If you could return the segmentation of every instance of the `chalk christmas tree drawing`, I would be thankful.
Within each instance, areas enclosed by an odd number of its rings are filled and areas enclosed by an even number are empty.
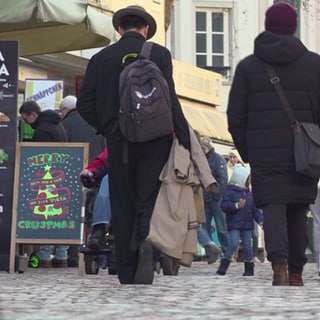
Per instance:
[[[46,219],[50,216],[58,216],[63,214],[63,210],[61,206],[61,202],[58,200],[59,196],[56,185],[52,176],[51,171],[50,173],[51,166],[47,165],[44,167],[45,171],[44,177],[43,175],[42,179],[42,183],[39,188],[36,200],[37,200],[37,204],[34,208],[33,214],[38,215],[42,215]]]

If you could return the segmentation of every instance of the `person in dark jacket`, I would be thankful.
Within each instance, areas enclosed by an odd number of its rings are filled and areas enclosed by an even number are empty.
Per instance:
[[[80,115],[76,108],[77,99],[75,96],[69,95],[62,99],[60,103],[60,110],[62,119],[62,123],[65,129],[67,136],[69,142],[89,142],[89,163],[93,161],[103,151],[106,146],[106,140],[102,135],[97,133],[95,129],[88,124]]]
[[[200,138],[200,143],[208,161],[209,166],[211,170],[212,176],[217,180],[218,184],[218,192],[203,191],[206,219],[206,223],[202,226],[207,232],[211,239],[212,229],[212,219],[214,218],[217,234],[223,253],[229,245],[229,237],[227,228],[225,215],[220,206],[222,197],[226,189],[228,181],[227,163],[223,156],[216,152],[213,147],[211,143],[211,139],[205,136]]]
[[[31,126],[34,130],[32,141],[37,142],[67,142],[67,137],[64,128],[61,122],[61,119],[57,112],[50,110],[42,111],[39,105],[34,101],[27,101],[22,104],[19,110],[22,119]],[[41,245],[39,250],[40,260],[40,266],[46,268],[53,266],[56,267],[68,267],[67,259],[68,255],[68,246],[64,245],[56,245],[55,258],[51,259],[51,253],[54,246],[46,245]]]
[[[66,134],[61,122],[61,119],[57,112],[50,110],[42,111],[39,105],[34,101],[27,101],[22,104],[19,110],[21,117],[26,123],[30,124],[34,131],[32,141],[37,142],[63,142],[67,141]]]
[[[88,65],[83,83],[78,99],[77,108],[82,117],[92,126],[106,137],[109,154],[109,180],[113,230],[114,234],[118,277],[121,284],[152,284],[154,275],[153,266],[153,249],[150,243],[145,241],[148,234],[151,217],[160,186],[159,175],[168,158],[173,138],[172,134],[151,141],[140,143],[131,143],[123,138],[118,124],[119,104],[119,76],[123,68],[122,63],[123,57],[130,53],[139,53],[145,41],[151,38],[156,32],[156,23],[153,17],[140,6],[129,6],[117,11],[113,17],[113,25],[121,36],[119,41],[103,49],[91,58]],[[184,116],[174,88],[172,73],[172,61],[170,51],[158,44],[154,43],[150,55],[150,59],[157,64],[167,81],[170,93],[175,134],[183,146],[190,150],[190,141],[188,124]]]
[[[61,100],[60,105],[60,110],[62,119],[62,123],[65,129],[68,141],[71,142],[85,142],[89,143],[89,157],[88,161],[91,162],[102,152],[106,146],[106,140],[102,135],[97,133],[95,129],[88,124],[80,115],[76,108],[77,97],[70,95],[68,95]],[[69,266],[78,266],[79,254],[79,246],[73,245],[69,247],[69,252],[68,262]]]
[[[229,233],[230,243],[228,247],[226,248],[224,256],[216,273],[220,275],[225,275],[231,261],[232,256],[237,248],[240,240],[241,239],[243,245],[245,257],[244,262],[244,271],[243,276],[254,276],[254,271],[253,252],[251,243],[252,233],[255,221],[261,226],[263,222],[263,218],[262,211],[255,207],[252,194],[250,190],[250,169],[239,164],[236,164],[233,169],[233,172],[228,185],[221,202],[221,208],[226,214],[227,226]]]
[[[302,273],[304,265],[307,261],[305,254],[308,242],[306,212],[310,204],[314,202],[316,196],[318,179],[308,177],[295,171],[293,147],[293,134],[291,125],[272,84],[267,74],[264,63],[268,63],[274,66],[289,100],[294,113],[298,121],[315,123],[320,124],[320,56],[308,50],[299,39],[294,36],[297,25],[297,11],[289,3],[277,2],[266,11],[265,26],[266,31],[259,34],[255,40],[253,54],[243,59],[237,66],[230,93],[227,111],[229,130],[236,146],[244,162],[249,162],[252,176],[252,190],[256,206],[263,209],[264,219],[265,246],[267,253],[267,258],[271,263],[273,271],[273,285],[303,285]]]

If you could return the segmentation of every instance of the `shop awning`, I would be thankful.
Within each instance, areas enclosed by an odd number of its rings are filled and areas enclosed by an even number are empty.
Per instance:
[[[0,40],[18,40],[20,44],[19,51],[20,56],[26,56],[93,48],[106,46],[109,42],[115,38],[115,31],[112,25],[112,12],[104,8],[92,4],[94,1],[84,0],[9,0],[0,2]]]
[[[227,121],[225,116],[219,111],[214,107],[209,107],[204,105],[200,103],[188,101],[180,98],[180,102],[185,116],[192,127],[196,130],[202,135],[205,135],[215,139],[216,140],[224,141],[227,143],[232,143],[232,139],[227,127]]]

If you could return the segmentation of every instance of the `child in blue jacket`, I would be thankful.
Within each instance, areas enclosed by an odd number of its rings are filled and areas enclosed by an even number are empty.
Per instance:
[[[241,239],[243,246],[245,256],[244,263],[245,270],[243,276],[254,276],[254,267],[252,247],[251,241],[252,231],[254,228],[254,219],[261,227],[263,223],[263,216],[262,211],[256,208],[253,201],[252,193],[250,190],[250,169],[241,165],[235,165],[234,169],[221,203],[221,208],[226,214],[227,226],[229,234],[230,242],[229,246],[226,248],[223,259],[221,259],[220,265],[216,273],[220,275],[225,275],[230,263],[233,254],[238,246],[240,238]]]

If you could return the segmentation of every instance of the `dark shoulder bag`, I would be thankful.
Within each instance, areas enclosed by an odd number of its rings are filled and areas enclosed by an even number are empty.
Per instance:
[[[274,67],[268,64],[265,64],[270,80],[278,95],[284,109],[290,121],[293,130],[294,138],[294,154],[296,171],[310,177],[319,178],[320,176],[320,129],[318,124],[313,123],[299,122],[295,117],[286,95],[280,83],[280,78],[276,74]]]

